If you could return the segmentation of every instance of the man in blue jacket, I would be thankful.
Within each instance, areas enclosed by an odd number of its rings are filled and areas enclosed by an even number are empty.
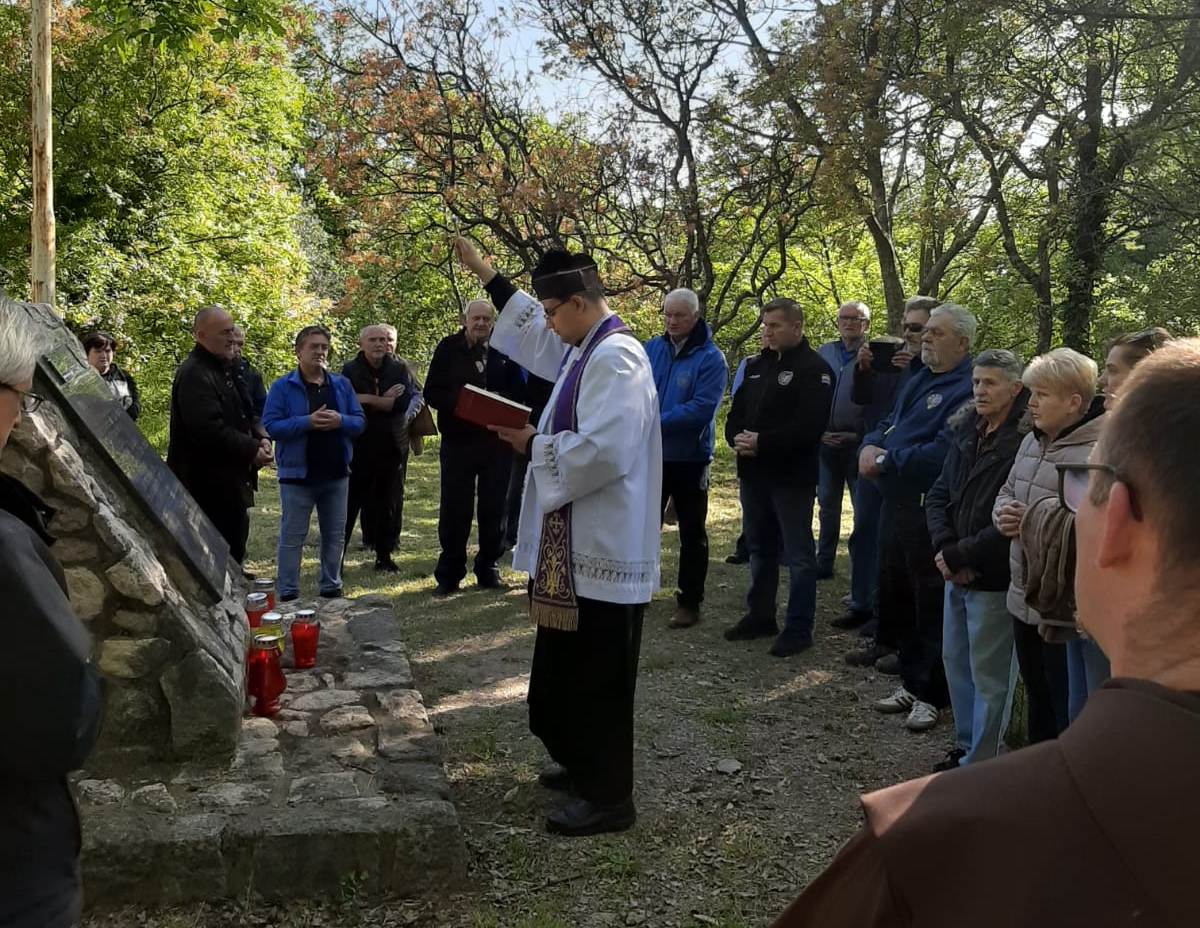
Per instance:
[[[668,293],[663,302],[665,332],[644,345],[652,366],[659,399],[663,445],[662,509],[665,513],[668,500],[674,499],[679,531],[679,558],[677,608],[668,626],[678,629],[696,624],[703,599],[709,559],[706,527],[709,475],[714,446],[715,415],[724,393],[728,372],[723,353],[713,343],[708,325],[701,319],[698,294],[684,287]]]
[[[262,424],[275,443],[281,507],[281,517],[276,566],[277,593],[281,602],[298,599],[302,546],[307,535],[312,511],[316,507],[321,541],[319,595],[331,599],[342,595],[341,573],[346,523],[349,474],[354,438],[365,430],[365,417],[350,380],[327,369],[332,336],[324,326],[306,326],[297,335],[294,346],[299,367],[273,383],[267,395]]]
[[[947,705],[948,697],[941,657],[943,580],[935,562],[923,507],[923,497],[939,476],[949,447],[944,428],[948,417],[972,397],[972,366],[969,352],[977,327],[975,317],[958,304],[944,303],[933,310],[922,334],[921,357],[924,366],[907,379],[889,416],[864,438],[859,458],[860,479],[875,480],[884,498],[883,524],[889,527],[882,537],[878,603],[879,623],[875,641],[868,649],[846,655],[849,663],[868,666],[890,651],[899,651],[902,685],[890,696],[875,704],[881,712],[907,712],[906,727],[915,732],[936,726],[939,710]]]

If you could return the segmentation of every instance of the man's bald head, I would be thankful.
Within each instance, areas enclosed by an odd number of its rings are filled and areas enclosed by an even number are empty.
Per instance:
[[[213,304],[201,308],[193,318],[193,333],[196,343],[215,356],[231,361],[236,355],[236,328],[230,315],[223,307]]]
[[[495,310],[489,301],[481,299],[470,300],[466,306],[463,315],[463,324],[469,343],[473,345],[489,340],[495,321]]]

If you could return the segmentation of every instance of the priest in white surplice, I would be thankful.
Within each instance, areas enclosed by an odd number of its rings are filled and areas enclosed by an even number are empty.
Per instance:
[[[530,574],[530,609],[538,628],[528,695],[531,731],[542,740],[554,763],[539,778],[543,786],[575,794],[546,820],[549,831],[577,836],[627,829],[637,817],[632,799],[633,706],[644,609],[659,584],[661,437],[657,399],[650,363],[639,341],[608,308],[593,260],[563,251],[549,251],[531,272],[535,298],[518,290],[486,262],[467,239],[455,241],[457,258],[477,275],[500,312],[490,344],[535,375],[556,383],[538,426],[495,430],[529,461],[513,566]]]

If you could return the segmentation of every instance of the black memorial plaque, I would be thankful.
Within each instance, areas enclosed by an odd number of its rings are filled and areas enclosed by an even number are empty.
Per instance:
[[[38,366],[35,389],[54,401],[74,423],[84,440],[111,464],[146,516],[174,542],[176,552],[216,603],[222,598],[229,555],[227,543],[113,396],[107,384],[88,363],[79,340],[46,304],[20,303],[47,346]]]

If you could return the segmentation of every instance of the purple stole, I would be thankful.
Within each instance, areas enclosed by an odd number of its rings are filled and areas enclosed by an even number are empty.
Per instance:
[[[574,632],[578,627],[578,608],[572,572],[572,503],[544,515],[530,603],[531,617],[538,626]],[[627,326],[614,313],[602,321],[588,346],[567,372],[553,409],[550,423],[550,434],[578,430],[577,403],[583,371],[595,348],[606,338],[615,334],[631,334]]]

